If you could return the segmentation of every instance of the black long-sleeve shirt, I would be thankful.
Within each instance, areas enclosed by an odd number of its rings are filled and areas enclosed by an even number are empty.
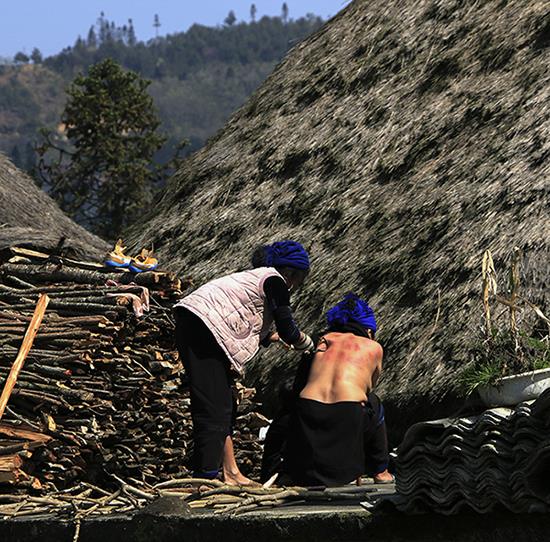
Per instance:
[[[277,276],[271,276],[266,279],[263,287],[268,306],[273,313],[276,329],[280,337],[285,343],[290,344],[296,343],[300,339],[301,333],[294,319],[290,305],[290,293],[284,280]],[[269,346],[269,337],[262,341],[263,346]]]

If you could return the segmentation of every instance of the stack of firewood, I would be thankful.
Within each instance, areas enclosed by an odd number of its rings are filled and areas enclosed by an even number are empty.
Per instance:
[[[152,484],[169,477],[186,475],[192,441],[188,391],[173,340],[174,325],[170,308],[188,286],[169,273],[149,272],[139,274],[107,272],[101,265],[58,258],[14,247],[6,261],[0,265],[0,391],[13,363],[40,294],[46,293],[51,300],[0,423],[0,488],[40,488],[61,489],[82,481],[106,485],[115,476]],[[238,460],[245,474],[257,476],[261,448],[257,438],[258,428],[265,424],[265,418],[255,412],[257,405],[248,397],[241,402],[235,437]]]

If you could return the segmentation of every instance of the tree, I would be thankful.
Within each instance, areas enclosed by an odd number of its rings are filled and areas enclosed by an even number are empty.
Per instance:
[[[252,23],[254,23],[256,20],[257,9],[255,4],[252,4],[250,8],[250,18]]]
[[[97,47],[97,38],[95,30],[93,25],[92,25],[89,30],[87,38],[87,46],[92,49],[96,49]]]
[[[154,21],[153,25],[155,29],[155,35],[158,39],[159,29],[161,25],[160,21],[159,16],[160,15],[156,14],[154,16]]]
[[[73,48],[73,51],[77,54],[81,54],[86,48],[86,43],[82,38],[81,36],[78,36]]]
[[[128,40],[127,42],[130,47],[134,47],[136,45],[137,41],[135,30],[133,25],[133,21],[130,17],[130,19],[128,19]]]
[[[97,27],[99,30],[99,43],[100,45],[106,42],[108,38],[109,30],[109,24],[105,17],[104,11],[102,11],[97,21]]]
[[[17,52],[14,57],[14,61],[17,63],[28,63],[30,59],[29,56],[22,52]]]
[[[233,10],[230,10],[227,16],[224,21],[225,25],[230,26],[234,25],[237,19],[235,14]]]
[[[118,34],[119,34],[118,30],[115,25],[114,21],[112,21],[109,26],[109,30],[107,38],[108,41],[119,41],[119,39]]]
[[[286,24],[288,21],[289,14],[289,10],[288,6],[286,2],[284,2],[282,6],[282,13],[281,17],[284,23]]]
[[[34,64],[41,64],[43,60],[43,57],[39,49],[35,47],[33,49],[31,53],[31,57],[30,57]]]
[[[167,139],[156,131],[160,123],[154,110],[152,99],[146,91],[150,83],[131,71],[125,71],[110,58],[90,67],[88,75],[78,75],[67,90],[68,100],[61,119],[66,131],[60,135],[44,133],[45,141],[37,149],[39,157],[38,170],[46,187],[67,213],[97,233],[108,239],[117,238],[124,225],[135,219],[151,201],[154,187],[160,176],[160,168],[152,166],[152,157]]]

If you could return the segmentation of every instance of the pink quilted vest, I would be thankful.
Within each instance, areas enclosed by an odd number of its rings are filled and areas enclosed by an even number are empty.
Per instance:
[[[283,278],[273,267],[263,267],[235,273],[208,282],[178,302],[176,306],[183,306],[198,316],[210,330],[236,370],[241,374],[245,364],[258,352],[261,340],[267,336],[273,322],[273,316],[267,306],[263,289],[264,282],[268,277],[275,276]]]

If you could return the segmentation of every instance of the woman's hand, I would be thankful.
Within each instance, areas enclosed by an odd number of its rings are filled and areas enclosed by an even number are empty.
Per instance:
[[[278,333],[273,331],[269,337],[269,342],[272,343],[276,343],[280,341],[280,337]]]
[[[293,349],[307,353],[313,353],[315,350],[315,345],[311,337],[301,331],[300,340],[292,345],[292,349]]]

